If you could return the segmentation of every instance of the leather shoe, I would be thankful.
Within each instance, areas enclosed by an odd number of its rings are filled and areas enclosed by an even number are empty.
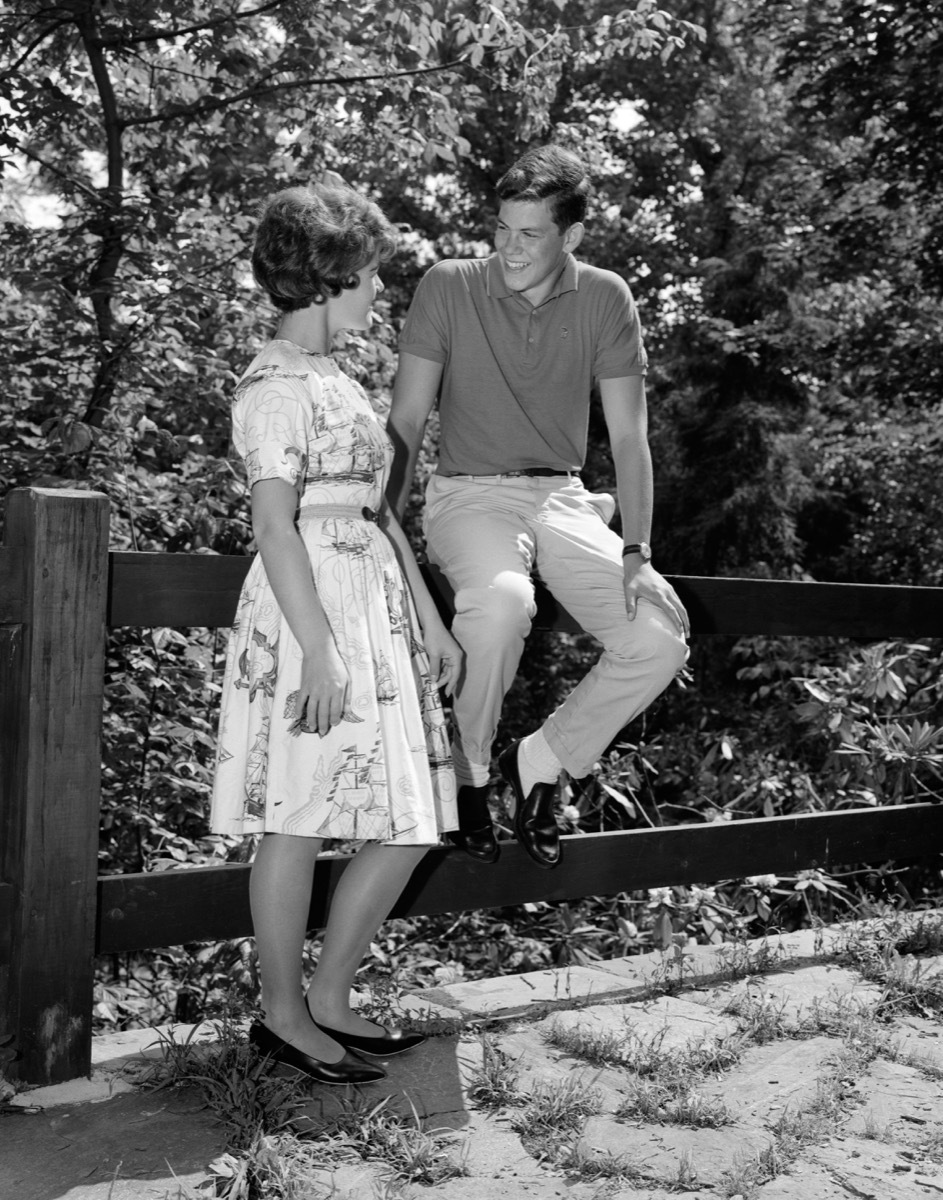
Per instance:
[[[400,1029],[384,1029],[383,1036],[370,1036],[345,1033],[328,1027],[316,1021],[312,1018],[315,1025],[322,1031],[347,1049],[377,1057],[390,1057],[417,1047],[427,1040],[425,1035],[420,1033],[407,1033]]]
[[[490,864],[496,862],[501,851],[495,835],[487,805],[489,789],[488,784],[480,787],[465,785],[459,788],[457,800],[460,828],[448,832],[448,839],[476,861]]]
[[[338,1062],[332,1063],[317,1059],[282,1039],[259,1021],[252,1023],[249,1032],[249,1042],[266,1058],[302,1073],[319,1083],[333,1086],[360,1085],[377,1081],[386,1077],[386,1072],[378,1066],[367,1063],[345,1049],[345,1054]]]
[[[513,790],[517,801],[513,821],[513,826],[516,837],[530,857],[543,869],[552,869],[558,865],[562,857],[560,837],[553,810],[557,792],[558,783],[537,782],[526,798],[523,793],[518,763],[520,740],[516,740],[499,757],[499,768],[504,778]]]

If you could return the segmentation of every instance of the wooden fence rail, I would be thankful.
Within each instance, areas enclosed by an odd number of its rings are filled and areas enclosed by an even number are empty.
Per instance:
[[[14,1070],[26,1082],[46,1083],[89,1074],[94,954],[243,936],[251,932],[245,865],[97,878],[103,676],[106,632],[109,626],[227,626],[250,560],[239,556],[108,553],[108,498],[91,492],[18,488],[7,497],[6,538],[0,554],[0,1033],[14,1033],[21,1056]],[[481,866],[445,847],[430,851],[396,907],[396,915],[417,915],[566,898],[852,863],[935,860],[943,843],[943,805],[919,805],[569,837],[564,864],[555,872],[542,872],[511,842],[495,866]],[[694,634],[840,635],[869,638],[943,636],[943,589],[679,577],[672,580],[689,609]],[[310,926],[318,928],[347,859],[337,855],[317,871]],[[571,619],[542,594],[538,622],[558,629],[574,628]]]

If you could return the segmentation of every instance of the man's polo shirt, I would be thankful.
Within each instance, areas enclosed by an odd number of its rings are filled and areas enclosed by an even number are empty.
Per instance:
[[[400,338],[399,351],[444,364],[440,395],[439,474],[493,474],[532,467],[549,467],[563,471],[581,468],[586,454],[590,394],[594,380],[645,374],[647,363],[637,311],[629,286],[617,274],[579,262],[568,254],[550,295],[539,307],[507,288],[496,256],[479,260],[445,260],[431,267],[418,286]]]

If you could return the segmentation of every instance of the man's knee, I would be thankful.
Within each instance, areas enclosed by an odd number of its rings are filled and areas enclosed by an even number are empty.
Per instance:
[[[459,589],[454,598],[457,630],[473,631],[494,645],[526,637],[536,612],[536,605],[533,585],[529,579],[508,572],[495,578],[488,586]]]
[[[618,657],[631,661],[637,664],[646,663],[654,670],[670,679],[683,667],[688,655],[688,647],[670,617],[648,605],[640,604],[634,621],[626,621],[614,643],[607,646],[607,650]]]

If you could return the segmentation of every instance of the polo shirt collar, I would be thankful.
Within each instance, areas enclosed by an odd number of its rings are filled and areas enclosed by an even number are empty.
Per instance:
[[[496,254],[492,254],[487,260],[486,277],[486,287],[489,298],[500,299],[507,298],[517,294],[507,287]],[[547,299],[551,299],[566,292],[579,290],[578,283],[578,264],[570,252],[565,255],[563,267]]]

